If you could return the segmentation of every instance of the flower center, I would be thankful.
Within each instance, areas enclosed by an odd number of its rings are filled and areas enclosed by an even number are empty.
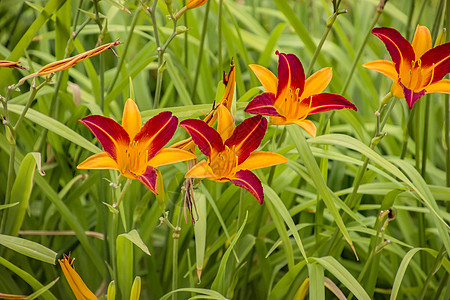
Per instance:
[[[402,72],[400,76],[401,83],[406,87],[411,90],[415,92],[420,92],[430,84],[431,84],[434,76],[434,65],[430,68],[423,69],[420,58],[416,61],[412,61],[411,65],[411,69],[406,72]]]
[[[132,141],[127,148],[125,148],[123,152],[118,156],[118,160],[119,170],[121,174],[127,177],[132,174],[135,175],[142,175],[145,171],[147,167],[148,159],[148,150],[140,146],[138,141]]]
[[[299,93],[299,89],[293,90],[289,88],[287,93],[285,95],[284,99],[279,99],[282,101],[276,101],[275,107],[278,113],[283,116],[289,121],[302,120],[306,118],[310,109],[311,103],[311,97],[306,98],[301,100]]]
[[[227,146],[225,146],[225,150],[221,152],[213,151],[211,155],[210,161],[209,163],[211,168],[218,179],[225,178],[229,178],[233,177],[236,173],[237,163],[238,163],[238,159],[235,152],[235,148],[233,146],[231,149]]]

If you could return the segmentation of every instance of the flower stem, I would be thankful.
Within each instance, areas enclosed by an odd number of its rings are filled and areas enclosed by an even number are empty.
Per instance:
[[[172,235],[173,239],[173,243],[172,262],[173,267],[172,274],[172,290],[176,290],[178,287],[178,247],[181,228],[180,226],[182,213],[181,212],[181,205],[179,211],[178,209],[178,214],[177,223],[175,227]],[[177,299],[177,293],[172,294],[172,299],[175,300]]]
[[[336,2],[337,1],[333,1],[334,11],[332,15],[330,16],[326,22],[326,28],[318,45],[314,53],[312,58],[308,69],[305,75],[307,77],[310,75],[313,69],[316,60],[319,54],[328,35],[333,25],[336,20],[338,15],[342,14],[347,12],[347,10],[342,11],[338,11],[339,5],[340,5],[340,1]]]
[[[366,34],[364,39],[360,47],[354,60],[350,71],[346,78],[345,82],[340,94],[344,95],[349,85],[352,78],[357,65],[365,47],[371,34],[372,29],[374,28],[384,9],[384,6],[387,1],[383,0],[380,0],[380,2],[377,7],[376,14],[369,29]]]
[[[377,120],[377,124],[375,132],[370,144],[370,148],[373,149],[377,146],[379,142],[385,135],[382,131],[392,110],[394,106],[397,101],[395,99],[391,99],[391,100],[388,104],[388,108],[386,112],[380,122],[380,113],[376,111]],[[346,199],[346,204],[352,209],[358,204],[355,202],[358,189],[361,183],[361,181],[366,170],[370,158],[365,157],[363,164],[359,169],[356,177],[353,184],[353,189],[351,194],[347,200]],[[382,101],[383,104],[388,99],[392,98],[392,93],[389,92]],[[381,106],[379,110],[383,110],[383,106]]]
[[[411,130],[412,126],[412,122],[414,119],[414,115],[417,108],[416,107],[418,106],[413,106],[412,111],[411,109],[408,116],[408,120],[406,126],[404,130],[403,137],[402,149],[401,152],[400,159],[404,159],[405,155],[406,156],[408,140],[409,140],[409,134]]]
[[[219,79],[222,74],[222,68],[223,64],[222,57],[222,32],[223,12],[223,0],[219,0],[218,15],[218,54],[219,68],[218,66],[219,74]]]
[[[199,76],[202,59],[205,40],[207,29],[209,12],[210,10],[210,5],[211,1],[206,2],[206,8],[203,25],[201,37],[200,41],[198,57],[195,74],[194,78],[193,87],[191,94],[191,98],[194,98],[196,92]]]
[[[131,41],[141,10],[141,4],[136,10],[132,20],[132,22],[128,31],[128,35],[127,40],[124,44],[123,52],[121,53],[118,64],[117,65],[116,72],[114,72],[114,76],[109,85],[107,90],[107,94],[109,94],[112,90],[120,74],[120,71],[127,55],[128,50],[131,43]],[[156,4],[157,0],[155,0]]]
[[[159,37],[158,29],[155,12],[156,8],[157,0],[155,0],[153,4],[151,9],[147,7],[147,10],[150,14],[151,20],[152,18],[152,23],[153,27],[155,40],[157,48],[158,56],[158,61],[157,78],[153,108],[158,108],[161,96],[162,82],[165,61],[164,60],[164,54],[171,41],[177,36],[176,28],[177,24],[177,17],[172,14],[171,13],[170,18],[173,23],[173,29],[172,33],[162,47]]]

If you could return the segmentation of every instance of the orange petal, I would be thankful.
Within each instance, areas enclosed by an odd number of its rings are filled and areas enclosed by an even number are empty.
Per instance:
[[[238,165],[238,170],[251,170],[268,167],[288,162],[287,159],[283,156],[277,153],[270,152],[264,151],[253,151],[249,156],[242,164]]]
[[[310,96],[316,94],[322,93],[323,91],[328,85],[331,80],[332,76],[332,68],[330,67],[326,67],[316,72],[312,75],[306,80],[304,90],[301,96],[302,99]]]
[[[430,93],[443,93],[450,94],[450,80],[448,79],[443,79],[439,81],[433,84],[432,84],[425,88],[427,94]]]
[[[60,265],[67,280],[69,284],[77,299],[95,300],[98,299],[88,288],[80,277],[75,270],[72,265],[73,259],[72,261],[65,255],[64,258],[59,260]]]
[[[113,159],[109,153],[105,152],[101,152],[93,155],[89,157],[84,161],[77,166],[78,169],[111,169],[118,170],[118,166],[117,162]]]
[[[128,99],[125,104],[122,121],[122,126],[128,134],[130,138],[130,140],[133,140],[136,134],[141,130],[142,124],[141,116],[138,108],[136,104],[132,99]]]
[[[283,125],[292,124],[292,122],[285,120],[287,119],[281,116],[270,116],[269,121],[270,119],[270,124],[275,125]]]
[[[417,25],[414,37],[412,44],[415,54],[415,59],[417,60],[426,52],[432,48],[432,42],[431,35],[429,29],[425,26],[423,26]]]
[[[293,122],[298,125],[304,129],[313,137],[317,136],[316,135],[316,127],[312,121],[308,120],[298,120]]]
[[[395,64],[393,62],[384,60],[377,60],[363,64],[363,68],[364,67],[368,69],[376,71],[386,76],[395,81],[398,79],[398,74],[395,68]]]
[[[187,151],[175,148],[162,148],[147,164],[153,167],[157,167],[174,163],[189,160],[195,159],[196,157],[195,155]]]
[[[271,93],[276,94],[277,90],[278,80],[277,78],[271,71],[264,67],[259,65],[253,64],[249,65],[249,66],[255,74],[265,89],[266,91]]]
[[[202,161],[194,166],[186,173],[185,178],[212,178],[216,177],[216,176],[206,160],[202,160]]]
[[[224,105],[219,105],[217,110],[218,116],[218,120],[217,131],[220,135],[222,139],[223,143],[224,142],[232,135],[235,128],[234,123],[234,121],[230,112]]]
[[[393,95],[393,96],[402,99],[400,98],[405,98],[402,87],[399,85],[397,81],[394,81],[391,87],[391,92]]]

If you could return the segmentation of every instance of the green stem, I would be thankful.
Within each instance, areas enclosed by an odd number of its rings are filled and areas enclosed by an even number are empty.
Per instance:
[[[161,46],[158,31],[155,14],[156,4],[157,0],[153,4],[150,14],[152,21],[155,34],[155,38],[158,54],[158,61],[157,78],[155,94],[153,108],[158,108],[161,96],[162,82],[165,61],[164,60],[164,54],[171,41],[177,36],[176,28],[177,24],[177,18],[172,14],[170,17],[173,23],[173,29],[172,33],[164,44],[165,45]]]
[[[406,155],[407,150],[407,146],[409,138],[409,134],[411,130],[413,123],[412,123],[414,119],[414,114],[416,110],[416,106],[413,106],[413,107],[408,116],[408,119],[407,124],[404,130],[403,137],[402,149],[401,152],[400,159],[404,159]]]
[[[223,12],[223,0],[219,0],[218,15],[218,49],[219,73],[219,79],[222,75],[222,68],[223,64],[222,57],[222,32]]]
[[[305,75],[307,77],[310,75],[313,69],[316,60],[319,54],[328,35],[333,25],[337,18],[337,16],[343,13],[345,13],[348,11],[338,11],[339,6],[340,4],[340,0],[338,3],[334,2],[333,1],[334,9],[334,13],[330,16],[326,22],[326,28],[318,45],[314,53],[312,58],[308,69]]]
[[[377,124],[375,132],[370,144],[370,148],[373,149],[377,146],[380,140],[384,135],[382,131],[396,102],[398,102],[394,99],[391,99],[388,105],[388,108],[381,121],[379,121],[380,116],[377,114]],[[369,161],[369,158],[365,157],[363,164],[359,169],[356,177],[353,184],[353,189],[351,194],[346,201],[350,208],[354,208],[357,204],[356,199],[357,192],[368,165]],[[382,101],[383,104],[392,97],[392,93],[388,93]],[[383,108],[381,106],[380,110]]]
[[[379,19],[384,9],[385,0],[381,0],[379,5],[377,7],[376,14],[369,29],[366,33],[365,37],[360,47],[354,60],[350,71],[346,78],[345,82],[340,94],[344,95],[350,83],[357,65],[365,47],[371,34],[372,30],[375,26]]]
[[[208,19],[211,1],[208,1],[206,5],[206,10],[205,15],[203,21],[203,25],[201,37],[200,41],[198,57],[195,74],[193,85],[193,88],[191,94],[191,98],[195,98],[194,97],[196,93],[197,85],[199,78],[200,69],[202,60],[204,46],[207,29]]]
[[[173,267],[172,274],[172,290],[176,290],[178,287],[178,247],[181,228],[180,226],[182,213],[181,212],[181,207],[178,211],[178,216],[177,223],[174,229],[173,236],[172,234],[173,239],[173,243],[172,262]],[[172,297],[173,300],[177,300],[177,293],[174,293]]]
[[[108,95],[112,90],[118,78],[126,57],[127,57],[127,54],[136,25],[142,8],[141,4],[136,10],[131,23],[130,27],[128,31],[128,35],[127,40],[124,44],[123,51],[120,56],[119,61],[117,65],[116,72],[114,72],[114,76],[108,87],[107,92]],[[157,2],[157,0],[155,0],[154,3],[155,5]]]
[[[188,69],[189,53],[189,41],[188,39],[189,35],[188,31],[186,31],[184,37],[184,62],[186,69]],[[189,18],[185,17],[184,22],[185,25],[188,29],[188,19]],[[186,4],[186,0],[183,0],[183,6],[187,5]],[[220,22],[220,13],[219,15],[219,29],[221,25]],[[220,40],[220,35],[219,37],[219,42]]]

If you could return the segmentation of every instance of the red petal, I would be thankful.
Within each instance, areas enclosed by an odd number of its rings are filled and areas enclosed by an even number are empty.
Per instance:
[[[403,89],[404,94],[406,102],[407,102],[409,109],[412,109],[413,105],[424,95],[425,95],[425,89],[417,93],[407,88],[400,82],[400,84]]]
[[[300,96],[303,92],[305,83],[305,76],[303,67],[298,57],[293,54],[287,54],[287,59],[289,63],[290,73],[291,77],[291,81],[290,86],[294,94],[296,90],[299,89],[299,94]]]
[[[434,83],[440,80],[447,74],[450,72],[450,43],[445,43],[429,50],[421,57],[422,69],[430,68],[434,68],[433,80],[429,84]]]
[[[235,146],[236,155],[238,156],[238,164],[242,163],[250,154],[253,151],[259,146],[264,136],[267,129],[267,120],[259,115],[245,120],[234,129],[233,135],[224,143],[229,147]]]
[[[291,88],[294,93],[299,88],[299,95],[303,92],[305,80],[305,76],[304,72],[303,67],[300,61],[295,55],[291,54],[279,53],[277,50],[276,54],[279,55],[278,73],[278,79],[277,96],[281,95],[287,88]]]
[[[382,40],[386,47],[391,57],[393,62],[395,63],[396,70],[400,75],[400,68],[402,62],[408,66],[408,68],[411,68],[411,64],[415,59],[415,54],[413,49],[410,43],[396,30],[392,28],[384,27],[377,27],[372,30],[372,33]]]
[[[260,181],[257,176],[252,173],[251,171],[247,170],[239,170],[235,175],[235,177],[231,179],[231,182],[237,186],[241,187],[245,189],[251,193],[258,201],[261,205],[263,203],[264,197],[263,189]]]
[[[330,93],[320,93],[322,94],[313,95],[312,98],[309,114],[313,114],[327,111],[332,110],[338,110],[346,108],[355,110],[356,111],[357,109],[355,105],[342,96]]]
[[[126,147],[129,145],[130,141],[128,134],[120,124],[113,120],[109,118],[103,116],[97,115],[91,115],[80,120],[80,122],[87,126],[100,142],[106,152],[110,154],[114,160],[117,160],[117,149],[121,147]]]
[[[144,149],[148,150],[148,157],[149,161],[164,145],[166,145],[173,136],[176,130],[178,124],[178,120],[171,112],[165,111],[155,116],[148,120],[138,133],[137,133],[133,141],[138,141],[141,146]]]
[[[252,100],[251,100],[247,106],[244,111],[251,114],[256,114],[274,116],[279,116],[279,114],[274,106],[275,99],[275,95],[272,93],[264,93],[257,96]]]
[[[209,157],[211,156],[211,151],[214,149],[219,152],[223,151],[225,148],[223,144],[222,139],[218,132],[203,121],[194,119],[188,119],[181,122],[180,126],[187,130],[190,135],[191,135],[194,142],[199,148],[202,153]]]
[[[157,174],[156,170],[153,167],[149,166],[148,166],[146,170],[142,175],[136,176],[136,180],[137,179],[145,185],[147,186],[147,188],[155,194],[157,194],[156,190]]]

